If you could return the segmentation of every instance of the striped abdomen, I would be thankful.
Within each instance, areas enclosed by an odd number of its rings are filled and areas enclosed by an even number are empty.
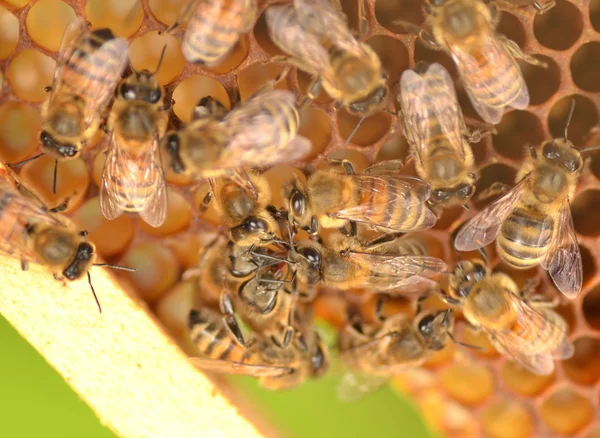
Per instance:
[[[552,217],[521,208],[516,208],[507,218],[502,225],[497,240],[497,246],[500,256],[508,263],[518,268],[526,268],[538,264],[540,260],[547,252],[551,243],[554,229],[554,221]]]
[[[531,330],[531,324],[526,327],[522,327],[516,320],[510,330],[525,342],[522,343],[521,350],[524,354],[531,355],[545,353],[551,353],[559,347],[563,342],[568,331],[568,328],[564,320],[552,310],[543,308],[536,310],[544,316],[539,318],[541,325],[535,330]]]
[[[210,65],[216,64],[231,51],[239,39],[239,35],[247,30],[256,13],[256,3],[252,0],[202,0],[198,5],[189,22],[182,44],[182,51],[185,57],[189,62]]]

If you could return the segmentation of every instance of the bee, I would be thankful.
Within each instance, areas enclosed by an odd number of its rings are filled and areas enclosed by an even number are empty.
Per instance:
[[[159,148],[159,140],[165,133],[168,120],[168,107],[163,104],[164,89],[155,78],[155,74],[159,69],[165,52],[166,46],[162,52],[157,68],[153,73],[145,69],[140,72],[134,71],[119,84],[113,106],[108,121],[108,127],[111,133],[111,140],[103,171],[100,195],[100,203],[103,214],[109,220],[115,219],[124,212],[137,212],[150,226],[157,227],[164,222],[167,212],[167,190],[165,178],[161,163]]]
[[[472,105],[483,120],[492,124],[498,124],[506,107],[525,109],[529,103],[529,92],[516,59],[519,58],[533,65],[545,66],[546,64],[529,55],[523,53],[516,43],[497,33],[495,29],[500,18],[494,6],[489,6],[481,0],[429,0],[427,9],[428,15],[426,22],[432,29],[431,36],[423,30],[420,34],[423,40],[434,49],[446,51],[454,60]]]
[[[580,292],[582,285],[582,261],[570,211],[570,201],[573,197],[583,166],[582,155],[567,138],[568,122],[563,139],[558,138],[544,142],[539,156],[535,148],[530,148],[531,155],[523,164],[516,177],[516,186],[505,195],[484,209],[463,226],[456,236],[454,247],[460,251],[469,251],[481,248],[495,240],[499,256],[515,268],[528,268],[539,264],[547,270],[559,290],[569,298],[573,298]],[[574,107],[571,106],[570,121]]]
[[[42,153],[52,156],[58,160],[71,159],[77,157],[88,142],[97,132],[102,122],[105,111],[113,96],[127,63],[128,42],[124,39],[115,37],[111,30],[106,28],[89,31],[84,20],[78,20],[68,26],[61,42],[52,86],[48,88],[49,94],[41,109],[42,127],[40,136]]]
[[[488,336],[491,342],[498,351],[538,375],[550,375],[554,369],[553,359],[568,359],[574,354],[574,346],[568,338],[568,327],[564,320],[550,308],[552,303],[529,300],[508,275],[501,273],[491,273],[485,262],[480,260],[458,262],[449,279],[449,295],[444,298],[451,304],[460,306],[465,318],[471,325],[484,331]]]
[[[301,227],[315,236],[320,228],[337,228],[350,226],[353,235],[357,224],[362,224],[383,232],[404,232],[424,230],[433,226],[437,220],[436,216],[428,207],[426,203],[432,190],[428,184],[415,178],[399,175],[398,170],[402,163],[392,160],[378,163],[357,174],[349,161],[345,160],[340,163],[346,173],[341,173],[336,169],[318,170],[310,176],[306,185],[296,179],[284,187],[283,194],[288,203],[290,222]]]
[[[295,104],[296,98],[292,92],[284,90],[266,90],[271,86],[266,84],[265,88],[221,118],[211,116],[197,117],[180,131],[167,133],[163,142],[175,173],[187,172],[200,177],[211,178],[226,176],[251,190],[257,196],[256,190],[249,181],[242,168],[247,167],[269,167],[301,159],[311,150],[311,144],[309,140],[297,134],[299,123],[299,117]]]
[[[314,79],[308,90],[309,101],[317,96],[321,87],[352,114],[365,117],[384,109],[389,92],[386,74],[376,53],[367,44],[357,41],[349,29],[345,18],[338,5],[334,6],[329,0],[294,0],[294,6],[284,5],[273,5],[266,9],[266,19],[271,38],[278,47],[290,56],[286,61],[311,75]],[[359,19],[364,20],[363,7]]]
[[[539,1],[535,0],[496,0],[497,3],[506,7],[515,7],[520,8],[528,6],[532,6],[540,15],[545,13],[552,9],[556,4],[555,0],[543,0]]]
[[[321,377],[329,367],[328,349],[312,326],[304,324],[295,329],[289,343],[285,346],[280,343],[276,336],[263,336],[252,332],[249,337],[244,337],[240,329],[232,331],[221,314],[207,308],[190,311],[189,321],[190,337],[202,356],[189,358],[192,363],[203,370],[229,374],[238,374],[258,377],[262,386],[269,389],[285,389],[297,386],[309,378]]]
[[[182,22],[188,21],[187,28],[182,39],[182,52],[186,60],[191,63],[200,65],[213,66],[217,65],[231,52],[238,41],[241,34],[249,32],[253,28],[257,13],[257,0],[213,0],[207,1],[189,0],[181,17],[164,32],[169,33],[181,26]]]
[[[465,125],[452,80],[445,68],[436,62],[425,69],[418,65],[418,71],[407,70],[401,75],[399,101],[404,125],[405,136],[411,147],[418,176],[431,185],[431,193],[430,202],[435,205],[444,208],[465,204],[474,193],[477,175],[474,170],[474,155],[464,134],[470,134]],[[478,141],[478,136],[474,132],[473,141]]]
[[[41,201],[37,195],[18,182],[8,167],[0,166],[0,253],[20,259],[22,269],[27,271],[29,262],[45,266],[52,272],[55,279],[59,281],[74,281],[87,274],[89,284],[100,312],[101,307],[91,282],[89,270],[92,266],[102,266],[131,271],[130,269],[115,265],[94,263],[96,258],[95,246],[86,239],[87,231],[76,232],[75,226],[67,217],[57,214],[67,209],[67,202],[50,209]]]
[[[403,293],[425,292],[437,287],[437,283],[429,279],[446,270],[444,261],[419,252],[425,247],[413,244],[413,238],[398,238],[398,242],[377,240],[366,242],[338,233],[330,238],[327,246],[313,240],[300,241],[289,254],[289,258],[295,265],[299,282],[313,287],[320,283],[326,286],[344,290],[354,288],[363,288],[390,294],[396,291]]]
[[[344,375],[338,390],[338,397],[343,400],[350,401],[361,397],[367,393],[375,390],[386,383],[388,379],[405,371],[409,368],[422,365],[432,352],[442,350],[453,339],[454,315],[451,309],[431,312],[418,312],[414,319],[404,314],[399,313],[387,318],[381,314],[381,304],[376,311],[378,319],[375,323],[365,323],[353,316],[341,330],[338,340],[338,347],[341,359],[348,370]]]

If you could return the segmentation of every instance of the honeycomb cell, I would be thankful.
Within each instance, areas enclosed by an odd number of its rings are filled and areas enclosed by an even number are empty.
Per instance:
[[[360,172],[369,166],[369,162],[365,155],[355,150],[347,149],[338,149],[328,154],[325,160],[321,161],[319,168],[329,167],[333,167],[327,160],[349,160],[353,165],[356,172]]]
[[[159,35],[158,31],[150,31],[135,39],[129,46],[129,57],[132,67],[138,71],[146,69],[152,72],[156,72],[163,48],[167,47],[159,69],[156,73],[156,78],[161,85],[165,85],[173,81],[176,77],[180,75],[185,66],[185,60],[181,52],[181,42],[173,36],[165,34]]]
[[[595,31],[600,32],[600,0],[591,0],[589,3],[589,15],[591,24]]]
[[[511,159],[521,161],[524,157],[529,156],[528,146],[532,145],[536,146],[544,140],[544,134],[542,125],[539,119],[533,114],[527,111],[521,110],[515,110],[505,115],[497,126],[498,135],[493,136],[492,141],[494,148],[499,154]]]
[[[576,146],[584,141],[591,131],[598,123],[598,112],[594,103],[589,99],[580,95],[565,96],[554,104],[548,116],[548,124],[550,132],[552,136],[562,138],[564,135],[565,126],[573,98],[575,99],[575,109],[568,131],[568,137]]]
[[[138,222],[142,230],[151,235],[160,237],[175,233],[182,230],[188,226],[192,219],[192,214],[191,207],[185,198],[180,193],[168,187],[168,199],[167,216],[164,223],[158,227],[153,227],[138,217]]]
[[[220,82],[207,76],[197,75],[193,75],[180,82],[175,89],[172,96],[175,103],[173,107],[173,111],[178,118],[186,124],[190,121],[193,110],[200,100],[206,96],[210,96],[214,98],[227,108],[231,108],[231,103],[226,90]]]
[[[597,427],[593,427],[585,436],[585,438],[600,438],[600,426],[595,426]]]
[[[132,217],[125,214],[113,220],[107,220],[102,214],[98,197],[94,197],[87,200],[73,215],[73,219],[82,230],[88,231],[89,238],[96,246],[98,254],[103,258],[108,258],[119,254],[125,251],[131,242],[134,236],[134,223]]]
[[[149,0],[148,3],[151,12],[158,21],[168,26],[174,23],[181,15],[185,7],[189,2],[189,0]]]
[[[0,161],[10,163],[17,163],[34,154],[37,150],[39,140],[37,135],[40,129],[41,119],[39,114],[39,110],[27,104],[20,102],[10,101],[0,105]]]
[[[282,197],[282,189],[286,183],[291,182],[295,176],[302,181],[306,181],[306,178],[301,170],[287,165],[280,166],[277,166],[265,171],[264,175],[267,179],[272,191],[271,205],[272,204],[278,207],[285,207],[285,202]]]
[[[466,344],[473,346],[472,352],[478,356],[487,357],[496,357],[500,355],[498,353],[490,342],[487,334],[481,330],[474,329],[467,325],[463,325],[462,336],[460,341]]]
[[[569,435],[576,433],[586,426],[592,420],[594,413],[594,409],[591,403],[588,399],[568,388],[564,388],[556,391],[542,402],[541,409],[541,417],[544,423],[553,431],[558,434]]]
[[[388,131],[391,125],[392,119],[390,115],[382,112],[372,115],[363,119],[358,129],[353,135],[349,141],[348,138],[352,133],[361,119],[361,117],[349,114],[345,109],[340,109],[337,114],[338,126],[343,139],[347,142],[361,146],[368,146],[373,144],[380,140]]]
[[[20,9],[27,5],[28,4],[30,0],[4,0],[5,3],[11,7],[18,9]]]
[[[178,233],[175,235],[167,237],[162,241],[166,247],[170,249],[176,257],[180,264],[186,269],[192,268],[197,266],[199,262],[199,252],[203,245],[203,240],[209,233],[203,232],[201,237],[197,232],[187,232],[183,233]]]
[[[516,169],[503,163],[494,163],[481,169],[479,178],[476,185],[476,190],[473,201],[479,211],[480,210],[499,198],[500,194],[488,197],[484,199],[477,199],[477,194],[489,188],[493,184],[497,182],[504,184],[511,188],[513,187],[516,174]]]
[[[520,395],[527,397],[534,397],[542,393],[545,389],[549,387],[554,380],[554,374],[545,376],[538,375],[511,361],[505,361],[502,368],[502,378],[504,382],[511,390]]]
[[[546,63],[549,67],[536,66],[519,60],[519,64],[529,91],[530,97],[530,105],[537,105],[542,104],[552,97],[557,91],[560,85],[560,69],[557,63],[550,57],[540,55],[536,55],[535,58]]]
[[[592,328],[596,330],[600,330],[600,284],[596,284],[591,290],[587,292],[584,298],[582,308],[584,317],[587,322]]]
[[[448,54],[439,50],[433,50],[424,44],[416,42],[415,46],[414,57],[415,63],[422,62],[429,64],[434,63],[439,63],[449,72],[452,78],[456,79],[458,74],[454,63]]]
[[[451,227],[463,214],[465,210],[463,206],[453,207],[444,209],[441,215],[434,226],[433,229],[445,230]]]
[[[312,83],[312,77],[306,73],[299,70],[296,71],[297,76],[299,89],[303,96],[307,95],[308,90]],[[334,101],[322,87],[319,92],[319,93],[313,101],[313,102],[321,104],[328,104]]]
[[[135,272],[119,272],[120,275],[132,282],[136,290],[146,302],[153,303],[160,299],[178,280],[179,272],[179,267],[177,261],[172,253],[159,242],[144,241],[133,245],[119,263],[122,266],[135,269]]]
[[[565,0],[557,0],[555,7],[543,14],[537,14],[534,20],[533,27],[533,31],[536,38],[543,46],[553,50],[565,50],[571,47],[579,38],[583,29],[583,22],[581,13],[577,7],[572,3]]]
[[[247,35],[244,34],[240,36],[238,41],[234,47],[220,63],[214,66],[204,66],[205,69],[218,74],[225,74],[236,68],[245,60],[248,55],[249,49],[249,41]]]
[[[582,259],[583,275],[583,282],[584,288],[590,280],[595,277],[596,273],[596,263],[593,255],[590,250],[586,247],[580,244],[579,247]]]
[[[494,390],[494,380],[492,372],[486,366],[473,363],[467,364],[454,363],[441,370],[439,374],[440,382],[444,390],[453,398],[466,405],[477,405],[482,403],[491,395]]]
[[[239,93],[242,101],[246,100],[260,90],[262,86],[271,80],[277,77],[278,74],[282,72],[283,67],[281,64],[271,63],[264,64],[262,63],[256,63],[249,66],[237,75],[237,84],[239,89]],[[275,89],[289,89],[288,77],[282,79],[275,84]]]
[[[32,49],[26,49],[19,52],[12,60],[8,67],[6,78],[11,85],[13,94],[18,97],[27,101],[35,103],[39,103],[46,99],[47,94],[44,88],[52,84],[53,75],[55,67],[55,61],[50,57]]]
[[[590,168],[593,174],[596,178],[600,179],[600,153],[593,153],[590,162]]]
[[[178,283],[163,296],[157,303],[155,307],[156,314],[160,320],[176,338],[184,338],[188,331],[188,318],[190,311],[193,307],[194,298],[197,293],[198,285],[196,279],[186,280]]]
[[[585,236],[595,236],[600,235],[600,229],[597,225],[600,218],[600,190],[585,190],[577,195],[571,206],[571,208],[575,230],[579,233]]]
[[[487,438],[527,438],[531,436],[534,430],[534,421],[531,414],[527,408],[520,403],[514,400],[497,400],[484,408],[481,415],[482,426]]]
[[[497,29],[499,33],[503,34],[511,40],[517,43],[521,48],[524,46],[526,37],[525,32],[523,26],[517,17],[505,11],[502,11]]]
[[[586,91],[596,92],[600,91],[600,42],[594,41],[582,45],[577,50],[571,59],[570,69],[572,74],[573,80],[578,87]]]
[[[19,23],[17,18],[9,11],[4,7],[0,5],[0,60],[6,59],[15,49],[19,38]]]
[[[395,134],[385,141],[380,149],[376,158],[376,162],[379,162],[389,160],[399,160],[403,162],[407,162],[410,151],[410,147],[404,136],[400,134]]]
[[[144,12],[140,0],[88,0],[85,7],[84,12],[86,20],[91,23],[93,29],[106,28],[110,28],[116,36],[129,37],[135,33],[140,27],[144,18]],[[162,44],[157,50],[162,50]]]
[[[400,2],[389,0],[375,0],[375,15],[378,22],[385,28],[394,33],[408,33],[413,30],[407,29],[400,24],[395,23],[396,20],[402,20],[412,23],[417,27],[421,25],[425,18],[422,11],[424,2],[419,0],[408,0]]]
[[[300,124],[298,133],[308,138],[312,144],[312,148],[310,153],[304,160],[309,160],[315,158],[324,151],[331,139],[331,126],[326,113],[312,106],[309,106],[300,111]]]
[[[264,12],[258,19],[254,28],[254,35],[258,44],[265,52],[271,56],[287,56],[287,54],[280,49],[272,40],[270,37],[266,21],[266,16]]]
[[[367,40],[367,44],[372,47],[381,61],[382,65],[388,76],[388,85],[392,88],[398,84],[400,78],[400,74],[405,70],[409,68],[409,54],[407,49],[401,41],[387,36],[379,35],[371,38]]]
[[[51,208],[56,206],[69,199],[68,207],[66,211],[72,211],[80,205],[85,196],[89,183],[89,178],[85,162],[79,158],[58,162],[56,185],[56,193],[53,193],[53,189],[55,162],[53,158],[46,156],[42,156],[26,164],[22,168],[21,175],[30,187],[38,193],[44,203]]]
[[[562,367],[566,375],[572,382],[586,386],[596,384],[600,378],[600,339],[596,338],[584,337],[578,339],[574,342],[575,352],[573,357],[562,362]]]
[[[52,52],[57,52],[59,48],[64,33],[68,25],[76,19],[76,15],[72,7],[60,0],[40,0],[35,3],[28,12],[25,23],[29,35],[35,44]]]
[[[92,180],[99,188],[102,178],[103,171],[107,150],[108,149],[104,148],[96,152],[92,165]]]
[[[494,267],[494,272],[501,272],[506,274],[510,276],[515,282],[521,290],[522,290],[528,281],[535,278],[538,272],[536,267],[528,269],[518,269],[511,266],[501,259],[500,262]]]

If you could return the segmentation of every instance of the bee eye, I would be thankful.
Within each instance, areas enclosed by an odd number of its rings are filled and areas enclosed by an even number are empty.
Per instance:
[[[431,195],[434,201],[438,201],[438,202],[447,200],[449,197],[449,193],[446,191],[439,189],[441,190],[434,190]]]
[[[543,150],[543,154],[545,158],[552,160],[557,160],[561,157],[557,149],[553,143],[549,143],[544,146]]]
[[[268,224],[264,220],[256,218],[250,218],[248,219],[247,219],[243,226],[244,228],[250,232],[262,231],[265,232],[268,230]]]
[[[580,165],[579,161],[575,159],[571,159],[564,162],[564,166],[567,170],[571,172],[575,172],[579,169]]]
[[[304,215],[305,210],[305,199],[303,195],[298,191],[294,191],[291,198],[291,207],[294,214],[294,215],[299,216],[299,217]]]
[[[460,190],[459,189],[458,195],[459,197],[464,198],[468,198],[472,195],[474,190],[474,186],[470,185],[467,185]]]
[[[430,314],[424,317],[419,321],[418,328],[420,332],[424,335],[427,335],[431,333],[432,329],[432,324],[434,320],[434,316]]]
[[[146,101],[150,103],[156,103],[160,100],[161,96],[161,90],[157,88],[153,88],[148,94],[145,100]]]
[[[40,139],[44,146],[50,147],[52,144],[53,143],[52,138],[46,131],[42,131],[40,135]]]
[[[308,247],[310,248],[302,248],[299,252],[309,263],[317,265],[321,263],[321,255],[316,249],[312,248]]]
[[[131,86],[127,84],[122,84],[120,92],[122,97],[127,100],[133,100],[137,99],[137,94],[134,87]]]

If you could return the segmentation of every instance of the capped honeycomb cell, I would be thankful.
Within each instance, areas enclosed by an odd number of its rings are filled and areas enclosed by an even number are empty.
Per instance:
[[[25,103],[11,101],[0,105],[0,161],[14,164],[19,162],[32,155],[37,151],[39,141],[38,134],[41,125],[41,121],[39,111],[32,106]]]
[[[19,23],[16,17],[6,8],[0,5],[0,60],[6,59],[14,50],[17,46],[19,35]]]
[[[455,363],[444,368],[439,374],[441,384],[446,393],[456,400],[466,405],[477,405],[482,403],[493,393],[495,384],[492,372],[485,365],[463,364]]]
[[[596,236],[600,234],[600,229],[595,225],[597,224],[596,220],[600,220],[600,190],[585,190],[577,195],[571,206],[571,208],[575,230],[579,233],[586,236]]]
[[[175,233],[184,229],[189,225],[192,219],[192,213],[191,206],[183,196],[175,190],[168,188],[168,195],[167,216],[163,224],[158,227],[153,227],[138,217],[138,222],[141,228],[147,233],[154,236],[166,236]]]
[[[600,91],[600,41],[595,41],[584,44],[578,48],[571,60],[570,66],[573,80],[578,87],[586,91],[596,92]]]
[[[562,362],[562,367],[569,379],[575,383],[582,385],[592,385],[598,382],[600,378],[600,338],[593,338],[586,337],[578,339],[574,342],[575,352],[573,357]]]
[[[115,35],[123,37],[129,37],[135,33],[140,27],[144,18],[144,14],[140,0],[87,0],[84,11],[86,20],[91,23],[92,29],[107,28],[111,29]]]
[[[267,170],[264,174],[272,190],[271,204],[272,204],[278,207],[287,207],[286,202],[288,201],[283,199],[282,194],[282,190],[277,190],[283,187],[287,183],[293,180],[294,177],[299,178],[300,181],[306,181],[306,178],[300,170],[288,165],[283,165]]]
[[[9,64],[6,77],[12,88],[14,95],[24,100],[34,103],[39,103],[46,99],[47,94],[44,88],[52,84],[52,82],[55,66],[55,61],[48,56],[34,49],[26,49],[19,52],[12,60]]]
[[[218,101],[227,108],[231,107],[230,100],[226,90],[220,82],[207,76],[198,75],[194,75],[188,77],[179,83],[175,89],[172,96],[174,101],[173,110],[176,116],[185,123],[189,122],[191,118],[193,110],[202,98],[210,96]]]
[[[163,48],[166,46],[164,57],[159,69],[156,73],[156,78],[161,85],[165,85],[171,82],[182,73],[185,64],[185,60],[181,51],[181,42],[173,36],[165,34],[160,35],[157,31],[150,31],[135,39],[129,46],[129,58],[132,66],[135,70],[140,71],[146,69],[151,72],[156,72]]]
[[[465,343],[474,347],[472,352],[476,355],[483,357],[494,357],[499,356],[499,354],[492,345],[487,334],[481,330],[476,330],[465,324],[461,324],[463,328],[462,333],[461,342]]]
[[[592,128],[596,126],[599,120],[597,107],[589,98],[579,95],[574,95],[570,96],[565,96],[554,104],[548,116],[548,125],[551,135],[556,138],[563,138],[565,126],[573,98],[575,99],[575,109],[568,131],[568,137],[576,146],[586,139]]]
[[[483,428],[487,437],[492,438],[526,438],[532,436],[534,429],[534,421],[529,410],[520,403],[513,400],[497,400],[485,407],[481,415],[481,419]]]
[[[583,429],[591,420],[594,414],[594,408],[588,399],[571,389],[563,388],[556,391],[544,400],[540,408],[542,421],[556,434],[571,435]]]
[[[512,111],[504,116],[501,121],[496,127],[498,134],[493,136],[492,142],[495,150],[501,155],[514,160],[521,160],[530,154],[528,147],[529,145],[538,146],[544,139],[543,127],[540,121],[535,115],[528,111],[522,110],[516,111]]]
[[[189,2],[189,0],[148,0],[148,4],[151,12],[158,21],[168,26],[172,25],[181,15],[185,7]]]
[[[27,31],[31,39],[39,46],[49,51],[56,52],[59,50],[63,34],[69,24],[76,20],[76,14],[72,7],[66,3],[60,0],[40,0],[35,3],[27,13],[26,22]]]
[[[535,397],[547,389],[554,380],[555,376],[553,374],[544,376],[538,375],[526,369],[512,361],[505,361],[502,367],[502,379],[511,390],[520,395],[527,397]]]
[[[177,259],[180,265],[185,269],[190,269],[196,267],[200,260],[200,249],[205,246],[208,239],[212,240],[215,237],[210,233],[206,232],[201,234],[194,232],[187,232],[183,232],[168,236],[162,241],[164,245],[170,249]]]
[[[543,14],[537,14],[534,20],[533,27],[534,34],[539,43],[548,48],[554,50],[565,50],[571,47],[580,37],[583,29],[583,21],[581,11],[571,2],[564,0],[557,0],[555,6],[549,11]]]

